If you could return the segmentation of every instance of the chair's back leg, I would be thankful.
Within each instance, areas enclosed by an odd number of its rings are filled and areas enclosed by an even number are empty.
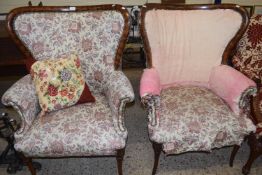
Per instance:
[[[157,142],[152,142],[152,144],[154,151],[154,164],[153,168],[152,175],[155,175],[156,173],[159,161],[159,159],[162,149],[162,144],[156,143]]]
[[[237,152],[238,152],[238,151],[240,147],[239,145],[234,145],[230,158],[230,166],[232,167],[233,166],[233,162]]]
[[[117,150],[117,157],[116,155],[117,163],[118,171],[118,175],[123,175],[122,164],[123,166],[123,160],[125,152],[125,148]]]

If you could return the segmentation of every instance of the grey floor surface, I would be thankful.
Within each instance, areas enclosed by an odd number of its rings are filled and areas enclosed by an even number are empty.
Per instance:
[[[161,154],[158,171],[157,175],[241,175],[241,168],[244,164],[249,154],[249,147],[244,142],[237,155],[234,163],[234,167],[229,167],[229,158],[232,148],[230,147],[214,150],[210,153],[188,153],[172,156],[165,156]],[[136,96],[137,97],[135,103],[127,107],[125,121],[129,133],[123,167],[124,175],[150,175],[153,163],[153,152],[151,144],[148,138],[147,129],[146,113],[141,107],[138,96],[139,80],[143,69],[128,69],[124,71],[130,80],[134,88]],[[115,158],[108,157],[106,158],[78,158],[56,159],[39,159],[35,160],[42,164],[42,170],[38,172],[38,175],[112,175],[117,174],[116,162]],[[262,175],[262,155],[253,165],[250,175]],[[26,167],[24,167],[23,170],[16,173],[18,175],[30,175]],[[0,168],[0,175],[7,175],[6,170],[6,166],[1,165]],[[4,144],[1,140],[0,144],[0,148],[4,148]],[[9,114],[14,112],[9,110]],[[1,109],[2,111],[7,109]]]

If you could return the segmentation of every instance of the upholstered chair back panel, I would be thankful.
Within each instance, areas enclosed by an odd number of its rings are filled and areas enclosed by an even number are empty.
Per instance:
[[[262,15],[260,14],[255,14],[251,17],[250,22],[248,28],[243,36],[240,40],[237,46],[237,51],[234,57],[233,58],[233,65],[240,71],[246,75],[250,78],[254,80],[261,80],[262,82]]]
[[[109,10],[105,11],[66,12],[38,12],[30,13],[30,12],[18,15],[14,21],[14,28],[18,37],[28,49],[35,60],[41,60],[59,58],[73,53],[78,55],[80,59],[87,83],[89,84],[92,92],[101,92],[103,86],[103,82],[112,71],[114,71],[114,61],[116,52],[124,27],[124,19],[121,13],[117,11]]]
[[[152,66],[156,68],[159,73],[161,84],[164,85],[183,82],[198,82],[207,83],[209,79],[210,73],[213,67],[220,65],[222,60],[222,56],[226,47],[229,42],[235,35],[238,31],[242,22],[242,18],[240,14],[234,10],[228,9],[198,10],[172,10],[155,9],[148,11],[145,15],[145,27],[148,38],[152,56]]]

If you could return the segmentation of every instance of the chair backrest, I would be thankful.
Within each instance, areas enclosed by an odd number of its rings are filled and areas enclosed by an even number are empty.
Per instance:
[[[86,80],[89,85],[92,92],[101,92],[104,80],[109,74],[120,66],[124,45],[127,39],[128,33],[128,11],[120,5],[100,5],[96,6],[87,6],[65,7],[54,6],[52,7],[23,7],[15,9],[8,14],[8,28],[11,36],[20,47],[23,52],[26,56],[27,63],[31,63],[35,60],[39,60],[59,58],[66,56],[72,53],[77,54],[81,62],[83,71],[84,71]]]
[[[142,24],[141,31],[144,41],[147,58],[148,67],[155,67],[159,73],[161,84],[164,85],[183,82],[208,82],[210,73],[213,67],[220,65],[221,63],[226,64],[231,53],[247,26],[248,22],[248,16],[245,10],[237,5],[230,4],[222,5],[171,5],[147,4],[142,10]]]
[[[237,50],[232,62],[233,64],[236,68],[247,76],[255,81],[260,80],[262,83],[262,15],[260,14],[256,14],[251,17],[249,26],[242,38],[240,40],[237,46]]]

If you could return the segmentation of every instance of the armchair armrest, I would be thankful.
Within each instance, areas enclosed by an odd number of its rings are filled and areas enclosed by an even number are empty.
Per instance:
[[[261,84],[259,83],[257,84],[258,88],[258,93],[254,98],[253,96],[252,103],[252,107],[251,105],[252,109],[251,111],[252,113],[252,117],[257,128],[256,133],[258,136],[262,136],[262,91]]]
[[[158,73],[156,69],[152,68],[150,69],[145,69],[141,78],[140,85],[140,96],[142,97],[148,94],[155,95],[160,95],[161,89],[160,78]]]
[[[221,65],[214,68],[213,69],[210,76],[209,81],[209,85],[210,89],[227,102],[227,103],[235,114],[239,115],[242,110],[247,105],[246,103],[246,99],[250,97],[251,95],[255,95],[257,90],[255,82],[250,79],[243,74],[231,67],[226,65]]]
[[[148,94],[146,95],[142,97],[141,96],[141,101],[144,106],[145,106],[147,110],[147,114],[149,122],[149,126],[152,127],[157,127],[159,123],[158,111],[160,106],[160,95],[156,95]]]
[[[126,128],[124,122],[124,111],[126,103],[131,102],[134,100],[134,92],[132,87],[129,81],[122,71],[115,71],[114,72],[110,74],[105,83],[105,89],[104,91],[108,101],[109,101],[109,105],[112,111],[113,115],[113,119],[114,125],[117,131],[120,135],[127,134]]]
[[[153,127],[157,126],[159,122],[158,123],[159,119],[157,116],[158,109],[160,105],[160,95],[161,89],[160,78],[156,69],[153,68],[149,69],[145,69],[142,76],[140,83],[140,92],[141,100],[142,104],[146,107],[148,114],[149,125]]]
[[[38,97],[37,97],[35,88],[30,75],[26,75],[14,84],[6,91],[2,97],[2,103],[7,106],[12,106],[19,114],[21,118],[21,126],[19,130],[15,133],[16,137],[22,136],[30,127],[38,113],[40,112],[40,107],[38,101]]]

